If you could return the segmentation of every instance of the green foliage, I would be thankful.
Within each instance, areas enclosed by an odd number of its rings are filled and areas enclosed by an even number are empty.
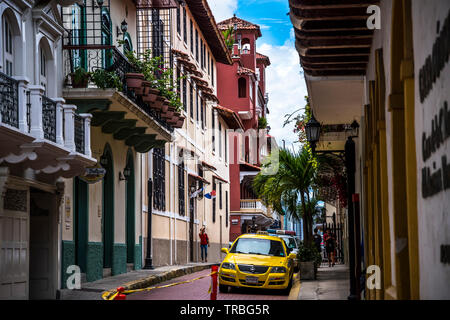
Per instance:
[[[285,214],[296,219],[303,219],[305,239],[309,242],[312,237],[312,220],[315,213],[316,201],[312,202],[310,198],[310,193],[316,173],[313,158],[306,147],[297,152],[292,152],[287,149],[280,149],[278,158],[270,156],[270,161],[264,163],[262,172],[257,175],[254,180],[253,187],[257,195],[264,203],[283,215]],[[266,175],[262,173],[265,167],[275,165],[273,161],[278,161],[278,171],[272,175]],[[299,209],[299,202],[302,206],[301,212]]]
[[[305,100],[306,102],[305,107],[296,110],[290,114],[286,114],[285,117],[286,118],[283,127],[289,124],[294,123],[294,127],[293,132],[297,134],[300,142],[304,144],[308,144],[306,137],[305,126],[307,122],[311,119],[312,113],[308,96],[305,96]],[[296,114],[303,109],[305,113]],[[296,116],[293,115],[297,114]]]
[[[228,50],[232,50],[233,46],[235,42],[234,35],[234,30],[232,26],[231,26],[226,30],[222,31],[223,38],[224,38],[226,46],[227,46]]]
[[[182,111],[182,103],[177,93],[178,87],[177,85],[178,81],[185,78],[185,75],[177,79],[174,79],[173,70],[170,68],[165,68],[163,58],[160,56],[156,57],[152,57],[151,50],[146,50],[139,58],[134,51],[127,51],[126,56],[130,63],[134,65],[138,72],[144,74],[144,78],[152,84],[152,87],[158,89],[161,95],[165,97],[169,102],[170,106],[174,107],[178,111]]]
[[[299,247],[298,253],[297,254],[297,258],[298,258],[300,262],[304,262],[313,261],[317,267],[320,266],[320,265],[322,261],[322,257],[320,253],[317,249],[314,243],[310,243],[308,244],[303,241],[301,241]]]
[[[86,81],[88,81],[91,75],[91,74],[81,67],[77,67],[74,71],[73,76],[72,74],[72,79],[75,83],[80,84]]]
[[[267,119],[264,117],[260,117],[258,120],[258,129],[263,129],[267,128]]]
[[[102,89],[111,88],[115,88],[121,91],[123,87],[122,82],[119,76],[115,73],[111,71],[106,71],[105,69],[99,68],[93,72],[91,73],[91,77],[92,81],[97,87]]]

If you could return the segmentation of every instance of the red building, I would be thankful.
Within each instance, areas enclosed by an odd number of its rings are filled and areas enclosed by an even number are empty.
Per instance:
[[[264,206],[254,193],[252,187],[253,178],[260,171],[261,159],[270,153],[270,137],[265,129],[267,123],[266,119],[268,99],[265,82],[265,69],[271,64],[268,57],[256,52],[256,41],[261,35],[260,27],[253,23],[234,17],[218,23],[219,29],[223,31],[231,27],[234,31],[233,37],[235,42],[232,49],[232,65],[217,63],[218,97],[221,105],[235,112],[243,122],[244,133],[229,133],[230,167],[230,241],[234,240],[240,234],[257,230],[265,229],[273,223],[272,212]]]

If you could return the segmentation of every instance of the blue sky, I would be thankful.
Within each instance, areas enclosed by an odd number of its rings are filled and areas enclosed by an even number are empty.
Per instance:
[[[261,29],[262,37],[257,40],[257,51],[269,57],[271,61],[271,65],[266,70],[267,79],[266,84],[269,95],[269,108],[268,123],[271,128],[270,134],[275,137],[281,147],[283,139],[286,143],[286,147],[292,147],[293,142],[296,150],[299,148],[299,143],[294,143],[298,138],[293,132],[293,125],[283,128],[284,115],[305,106],[304,97],[307,93],[302,71],[299,62],[298,54],[295,48],[295,42],[293,28],[288,15],[289,9],[288,0],[208,0],[209,4],[217,22],[230,18],[235,12],[238,17],[259,25]]]

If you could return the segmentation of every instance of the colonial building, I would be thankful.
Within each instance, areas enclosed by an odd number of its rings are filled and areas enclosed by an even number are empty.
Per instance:
[[[145,250],[148,236],[152,239],[151,253],[153,265],[182,264],[201,261],[199,237],[200,228],[204,226],[209,237],[211,246],[208,250],[208,262],[220,262],[221,257],[220,248],[228,245],[229,237],[229,202],[231,198],[230,191],[228,141],[225,133],[228,128],[242,128],[241,120],[230,110],[221,107],[218,103],[218,63],[231,64],[231,57],[206,0],[186,0],[179,3],[174,9],[158,11],[163,25],[168,26],[164,44],[165,59],[174,68],[174,76],[183,107],[181,112],[185,119],[183,126],[174,130],[174,140],[161,149],[154,149],[146,156],[144,176],[151,179],[153,204],[149,203],[150,199],[144,199],[144,217],[150,211],[152,219],[151,224],[145,219],[144,226]],[[204,196],[214,191],[217,196],[210,199]],[[151,225],[151,232],[146,228]],[[142,192],[148,192],[145,187]]]
[[[61,260],[64,288],[68,265],[80,266],[84,281],[93,281],[106,276],[121,274],[133,269],[140,269],[143,264],[143,222],[144,218],[143,201],[146,197],[147,180],[144,175],[147,170],[147,153],[154,148],[158,148],[175,139],[174,128],[184,121],[170,105],[166,97],[158,90],[151,88],[152,83],[145,81],[141,70],[129,60],[127,54],[132,50],[140,60],[146,49],[152,50],[152,57],[166,54],[161,49],[162,41],[166,38],[165,28],[170,27],[162,25],[160,12],[166,8],[155,8],[151,1],[114,0],[100,1],[89,1],[85,0],[62,9],[62,18],[65,32],[63,36],[62,61],[64,67],[63,96],[65,101],[78,106],[76,113],[89,112],[92,116],[91,139],[92,155],[98,163],[74,179],[65,181],[64,208]],[[160,41],[149,44],[149,39],[156,38]],[[176,4],[171,2],[166,5],[173,8]]]
[[[70,179],[84,173],[85,167],[93,166],[97,161],[91,151],[90,138],[91,115],[74,101],[64,100],[63,87],[62,49],[64,30],[61,20],[61,1],[11,1],[0,2],[0,193],[0,299],[14,299],[55,298],[57,289],[61,287],[62,271],[59,267],[61,263],[62,240],[72,228],[67,219],[65,195],[72,190]],[[64,1],[65,6],[72,1]]]
[[[355,121],[359,124],[359,133],[351,134],[345,130],[334,130],[337,134],[321,136],[317,150],[345,150],[349,189],[347,210],[351,283],[351,297],[359,296],[359,275],[367,270],[380,270],[380,287],[366,287],[365,299],[448,299],[450,295],[449,242],[450,218],[448,214],[449,200],[449,116],[448,106],[450,81],[449,48],[450,3],[444,0],[431,2],[404,0],[400,1],[341,1],[338,7],[333,1],[321,1],[320,5],[301,0],[290,0],[290,16],[295,29],[296,45],[304,71],[311,104],[315,118],[324,125],[349,125]]]
[[[234,16],[217,24],[222,31],[233,29],[232,65],[218,63],[218,86],[219,98],[221,105],[231,110],[237,114],[242,122],[244,129],[239,132],[230,133],[229,137],[232,142],[229,146],[230,152],[233,156],[233,161],[230,166],[230,186],[231,198],[230,202],[231,218],[230,241],[234,240],[240,234],[266,228],[273,224],[272,212],[270,208],[266,208],[260,199],[255,195],[252,186],[254,176],[261,170],[260,166],[263,158],[269,154],[275,142],[267,132],[268,95],[266,91],[265,78],[265,69],[271,64],[268,57],[256,52],[256,41],[262,35],[259,26]]]

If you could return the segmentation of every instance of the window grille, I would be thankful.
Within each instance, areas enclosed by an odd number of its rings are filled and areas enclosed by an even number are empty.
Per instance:
[[[165,152],[164,148],[154,148],[153,151],[153,208],[161,211],[165,211]]]
[[[178,186],[179,206],[179,215],[184,216],[185,214],[185,182],[184,161],[182,161],[178,166]]]

